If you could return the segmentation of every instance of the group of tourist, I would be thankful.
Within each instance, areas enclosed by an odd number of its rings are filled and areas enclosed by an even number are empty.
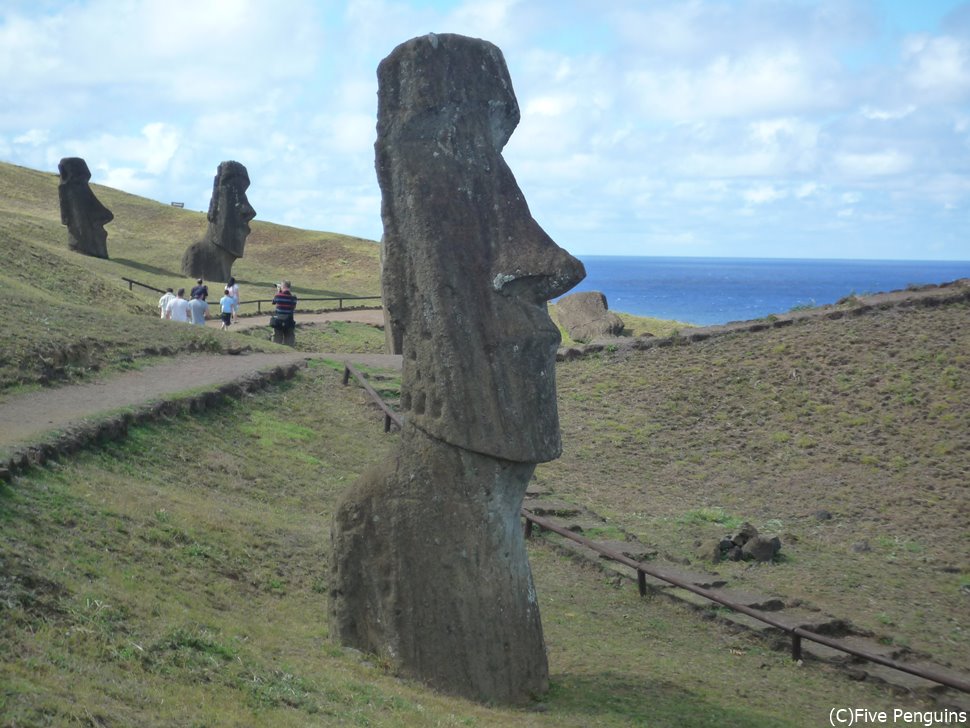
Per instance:
[[[204,326],[209,315],[208,288],[203,279],[199,278],[186,299],[184,287],[174,291],[169,287],[161,297],[158,303],[161,318]],[[290,281],[284,281],[276,285],[276,292],[272,302],[276,310],[271,318],[270,325],[273,329],[273,342],[292,346],[295,345],[295,323],[294,314],[297,303],[297,297],[290,289]],[[240,289],[234,278],[230,276],[219,302],[222,331],[228,329],[232,323],[238,321],[238,310],[240,298]]]
[[[199,278],[186,300],[184,287],[174,291],[169,287],[161,297],[158,303],[161,318],[204,326],[209,315],[208,288],[203,279]],[[230,276],[219,302],[222,330],[228,329],[232,322],[238,320],[239,287],[234,278]]]

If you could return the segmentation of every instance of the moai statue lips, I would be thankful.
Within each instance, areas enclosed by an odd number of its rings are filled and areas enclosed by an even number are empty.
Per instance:
[[[62,224],[68,226],[68,236],[69,248],[83,254],[107,259],[107,232],[103,227],[114,219],[113,214],[97,199],[89,185],[91,174],[84,158],[62,158],[58,166],[60,177],[58,190]]]
[[[543,462],[559,456],[561,449],[555,393],[554,362],[561,335],[546,311],[546,302],[570,289],[586,275],[582,263],[557,246],[531,216],[527,203],[501,153],[519,120],[519,110],[501,50],[485,41],[447,34],[421,37],[399,46],[379,67],[377,171],[383,194],[385,303],[392,325],[402,331],[404,363],[401,404],[411,422],[432,436],[478,453],[520,462]]]

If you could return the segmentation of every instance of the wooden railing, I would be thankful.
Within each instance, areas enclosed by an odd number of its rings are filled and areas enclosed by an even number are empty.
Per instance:
[[[733,601],[711,590],[703,588],[613,550],[597,542],[592,541],[561,525],[523,508],[519,511],[524,521],[524,534],[527,539],[532,538],[534,526],[557,534],[589,548],[603,557],[629,567],[636,572],[639,594],[645,597],[647,593],[647,575],[685,590],[778,629],[791,637],[791,657],[796,661],[802,659],[802,640],[808,640],[862,659],[913,675],[970,694],[970,680],[917,666],[907,664],[856,648],[842,641],[795,626],[791,626],[769,616],[759,610]],[[355,378],[384,413],[384,431],[389,432],[391,421],[400,429],[402,425],[401,417],[388,406],[362,375],[352,365],[346,364],[343,383],[347,384],[351,375]]]

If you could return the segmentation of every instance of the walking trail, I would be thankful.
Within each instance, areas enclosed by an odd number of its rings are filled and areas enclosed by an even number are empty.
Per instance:
[[[0,402],[0,448],[16,447],[38,442],[47,432],[63,429],[77,422],[123,408],[144,404],[186,391],[212,388],[247,377],[259,371],[310,359],[326,359],[396,369],[401,367],[401,356],[370,354],[344,354],[321,352],[301,352],[271,353],[250,352],[242,354],[181,354],[157,364],[109,376],[97,381],[29,392],[2,398]],[[382,311],[339,312],[300,315],[300,324],[311,324],[337,320],[382,323]],[[234,328],[248,328],[267,325],[268,316],[243,318]],[[217,319],[208,323],[217,327],[221,324]]]

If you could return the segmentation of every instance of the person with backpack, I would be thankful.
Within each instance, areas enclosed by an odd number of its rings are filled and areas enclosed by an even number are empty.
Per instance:
[[[284,281],[277,286],[277,292],[272,301],[277,310],[271,319],[271,325],[273,329],[273,342],[295,347],[295,323],[294,314],[297,303],[297,296],[290,291],[290,281]]]

